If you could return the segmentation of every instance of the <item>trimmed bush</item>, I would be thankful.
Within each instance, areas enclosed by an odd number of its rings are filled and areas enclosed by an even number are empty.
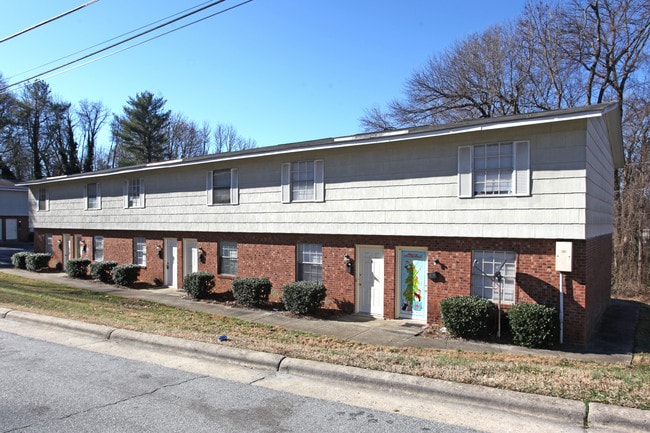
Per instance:
[[[519,303],[512,306],[508,313],[508,317],[513,340],[514,344],[526,347],[535,348],[546,348],[555,345],[559,340],[559,314],[556,308],[550,307],[540,304]]]
[[[233,296],[238,304],[251,307],[255,307],[261,304],[262,302],[267,301],[272,288],[272,284],[268,278],[238,278],[232,281],[232,288]]]
[[[71,259],[66,262],[64,267],[67,275],[72,278],[85,278],[88,274],[88,267],[90,263],[90,259],[80,258],[78,259]]]
[[[29,252],[16,252],[18,253],[14,253],[11,257],[11,261],[13,266],[18,269],[26,269],[26,257],[31,253]]]
[[[445,299],[441,301],[441,312],[444,325],[450,334],[454,336],[469,339],[477,339],[484,338],[493,333],[496,323],[494,318],[497,312],[497,308],[495,304],[488,300],[480,298],[476,296],[458,296]]]
[[[89,268],[91,277],[104,283],[109,284],[113,284],[112,271],[117,265],[117,261],[99,261],[90,263]]]
[[[215,285],[215,279],[214,275],[208,272],[194,272],[185,276],[183,280],[183,289],[195,299],[202,299],[208,296]]]
[[[135,264],[125,264],[123,265],[119,265],[113,268],[112,273],[113,282],[118,285],[128,287],[132,286],[134,282],[138,279],[140,271],[140,266]]]
[[[47,253],[31,253],[26,256],[26,269],[32,271],[38,271],[45,268],[48,268],[50,259],[51,259],[51,255]]]
[[[300,282],[290,283],[282,287],[283,292],[282,299],[283,304],[286,310],[299,314],[314,314],[322,305],[326,296],[326,289],[324,285],[320,283],[311,281],[298,281]]]

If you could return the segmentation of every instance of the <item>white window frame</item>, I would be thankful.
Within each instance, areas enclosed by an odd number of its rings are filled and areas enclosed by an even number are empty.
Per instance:
[[[238,170],[237,168],[229,168],[231,169],[213,170],[208,171],[206,177],[206,201],[208,206],[217,205],[235,205],[239,204]],[[215,174],[225,174],[229,172],[230,173],[229,196],[229,201],[215,201],[215,195],[217,185],[215,185],[214,178]]]
[[[146,267],[147,265],[146,240],[146,238],[142,237],[135,237],[133,240],[133,247],[134,263],[142,267]]]
[[[143,178],[135,178],[133,179],[125,180],[124,183],[123,195],[124,199],[124,208],[145,208],[145,182]]]
[[[104,261],[104,237],[99,235],[95,235],[94,237],[93,235],[93,260],[96,261]],[[100,254],[97,253],[100,252]]]
[[[517,256],[515,252],[509,251],[474,250],[472,254],[471,294],[498,303],[498,283],[494,277],[495,273],[499,271],[501,275],[501,304],[514,304],[515,300],[516,270],[516,266]]]
[[[458,151],[458,174],[459,198],[486,197],[521,196],[530,196],[530,141],[512,141],[510,142],[495,142],[465,146],[459,146]],[[500,162],[491,171],[497,174],[497,185],[505,185],[508,181],[504,180],[505,174],[509,174],[509,189],[506,194],[501,191],[488,191],[484,188],[480,190],[477,187],[478,180],[477,172],[488,172],[488,167],[483,167],[479,170],[476,165],[482,158],[475,158],[476,149],[500,148],[507,145],[512,145],[512,155],[505,163],[508,170],[503,169]]]
[[[99,183],[87,183],[84,188],[84,196],[85,210],[96,210],[101,209],[101,188]],[[89,192],[89,185],[95,185],[95,193],[94,198]],[[94,199],[94,205],[91,206],[91,199]]]
[[[45,252],[52,255],[53,253],[53,234],[51,233],[46,233],[45,236]]]
[[[297,267],[297,281],[316,281],[322,284],[322,275],[323,265],[322,260],[323,256],[321,244],[314,244],[302,243],[297,245],[296,263]],[[316,279],[307,277],[312,275],[316,275]]]
[[[50,210],[50,206],[49,193],[46,188],[38,188],[36,192],[36,207],[37,211],[41,212]]]
[[[233,241],[223,241],[219,242],[218,261],[218,275],[237,275],[238,271],[238,243]],[[223,270],[227,267],[225,265],[224,267],[224,262],[228,262],[231,266],[228,266],[228,268],[232,268],[231,267],[234,262],[234,272],[227,272]],[[230,271],[231,269],[227,269]]]
[[[288,163],[283,163],[281,169],[281,189],[282,203],[301,202],[324,202],[324,160],[313,160],[311,161],[300,161]],[[304,196],[305,184],[308,188],[308,193]],[[309,169],[313,164],[313,172]],[[302,198],[297,196],[303,194]]]

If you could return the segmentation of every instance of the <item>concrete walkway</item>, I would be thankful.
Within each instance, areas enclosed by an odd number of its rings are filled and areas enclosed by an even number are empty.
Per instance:
[[[173,288],[134,289],[104,284],[98,281],[74,279],[70,278],[64,273],[38,273],[4,267],[0,271],[28,278],[53,282],[123,297],[142,299],[182,308],[230,317],[236,317],[244,320],[278,326],[288,329],[351,340],[368,344],[398,347],[417,347],[501,353],[513,353],[560,357],[579,360],[624,363],[631,363],[635,332],[639,311],[638,303],[614,300],[599,333],[585,351],[571,350],[538,350],[503,344],[495,344],[449,338],[433,338],[422,335],[423,329],[422,325],[403,320],[387,320],[357,315],[346,315],[333,319],[321,319],[292,317],[283,312],[235,307],[190,299],[184,291]]]

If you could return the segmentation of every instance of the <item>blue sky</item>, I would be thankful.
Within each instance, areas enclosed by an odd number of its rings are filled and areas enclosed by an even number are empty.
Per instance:
[[[75,104],[84,99],[103,102],[112,112],[120,114],[128,98],[146,90],[167,99],[166,108],[179,113],[196,122],[232,124],[242,136],[254,139],[262,146],[353,134],[362,131],[359,120],[365,109],[400,98],[406,79],[431,56],[470,34],[517,17],[523,9],[526,0],[254,0],[247,4],[157,39],[45,80],[57,97]],[[84,52],[30,72],[26,71],[203,3],[199,0],[100,0],[81,10],[0,44],[0,72],[8,82],[12,83],[88,53]],[[3,1],[0,17],[0,39],[85,3],[88,0],[31,0],[27,1]],[[242,0],[227,0],[220,5],[113,50],[121,49],[201,17],[238,4]]]

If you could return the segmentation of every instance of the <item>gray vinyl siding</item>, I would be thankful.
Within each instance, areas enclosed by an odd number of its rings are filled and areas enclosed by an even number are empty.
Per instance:
[[[599,164],[607,150],[600,121],[588,121],[584,119],[491,131],[465,133],[352,147],[344,147],[203,163],[191,166],[175,166],[88,179],[74,179],[46,184],[50,201],[50,212],[36,212],[34,197],[30,194],[32,216],[35,228],[49,228],[99,230],[139,230],[274,233],[308,233],[364,235],[449,236],[556,239],[583,239],[593,231],[611,230],[611,181],[600,177],[596,173],[612,173],[611,161]],[[458,198],[458,147],[492,142],[526,140],[530,143],[531,195],[519,197],[511,196]],[[323,202],[282,203],[281,168],[283,163],[305,160],[323,160],[325,189]],[[207,206],[206,201],[206,175],[209,170],[238,168],[239,203],[234,205]],[[146,200],[145,208],[125,209],[123,205],[123,181],[135,177],[144,179]],[[87,182],[101,183],[101,210],[84,210],[83,190]],[[594,179],[587,182],[587,170]]]
[[[587,143],[586,151],[587,169],[587,187],[586,194],[587,198],[586,211],[586,239],[612,233],[614,217],[614,165],[607,134],[606,126],[603,120],[598,118],[589,121],[586,135]]]

